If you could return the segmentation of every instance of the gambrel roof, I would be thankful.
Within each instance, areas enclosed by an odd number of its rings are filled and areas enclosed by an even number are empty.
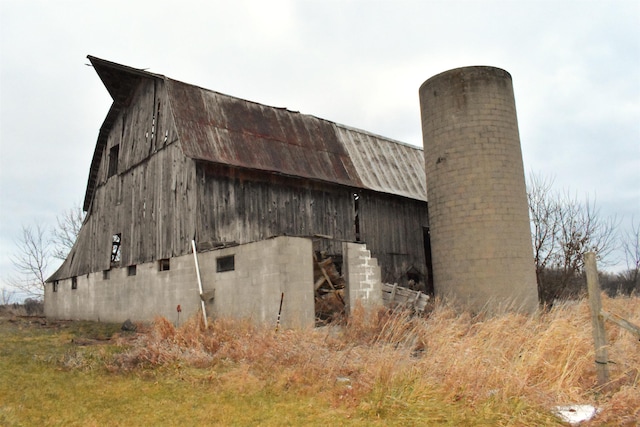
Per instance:
[[[226,95],[174,80],[161,75],[125,66],[89,56],[91,62],[114,101],[100,131],[91,167],[83,208],[88,209],[95,191],[98,169],[108,134],[121,108],[128,105],[134,90],[142,79],[162,79],[166,85],[171,109],[184,155],[195,160],[215,163],[318,181],[334,183],[359,189],[366,189],[426,201],[426,181],[422,149],[387,138],[322,119],[283,108],[272,107]]]

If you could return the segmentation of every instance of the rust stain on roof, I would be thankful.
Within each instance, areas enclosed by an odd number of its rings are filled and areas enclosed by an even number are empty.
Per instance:
[[[181,145],[185,155],[194,159],[271,172],[358,187],[363,185],[348,154],[331,123],[311,116],[266,106],[213,92],[168,79],[168,87],[175,121],[180,134]]]
[[[166,83],[170,102],[181,146],[185,155],[195,160],[215,163],[320,181],[403,196],[419,200],[426,200],[426,181],[422,149],[312,116],[244,100],[167,78],[160,75],[98,59],[88,57],[114,100],[114,104],[101,129],[92,163],[84,206],[86,211],[92,198],[99,161],[113,117],[119,109],[128,104],[132,92],[142,79],[161,79]]]

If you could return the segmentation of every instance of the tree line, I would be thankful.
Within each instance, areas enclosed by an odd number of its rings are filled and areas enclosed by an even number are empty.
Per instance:
[[[627,269],[618,273],[600,272],[601,288],[611,296],[640,294],[640,218],[637,223],[632,218],[630,230],[619,230],[619,221],[614,217],[603,217],[595,202],[588,198],[582,201],[565,190],[558,192],[553,189],[553,180],[531,173],[528,180],[527,191],[532,235],[533,255],[540,302],[550,306],[554,301],[579,298],[586,293],[584,265],[584,253],[591,251],[595,252],[602,271],[609,266],[612,253],[620,249],[624,255]],[[30,298],[42,298],[46,279],[52,272],[50,267],[57,260],[64,260],[75,242],[84,218],[83,210],[77,206],[58,215],[54,228],[48,229],[39,226],[23,226],[21,235],[16,243],[15,255],[11,260],[15,272],[6,281],[16,291]],[[8,303],[14,294],[3,289],[1,302]]]

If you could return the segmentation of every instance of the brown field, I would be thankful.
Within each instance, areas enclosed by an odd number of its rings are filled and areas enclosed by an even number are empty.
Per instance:
[[[629,332],[607,323],[611,380],[605,387],[597,387],[589,309],[586,300],[555,305],[552,309],[533,316],[506,313],[493,316],[456,311],[452,306],[436,302],[425,317],[381,310],[367,314],[358,308],[346,325],[303,330],[281,330],[223,318],[212,322],[205,331],[196,317],[177,327],[162,317],[150,325],[139,325],[138,333],[122,333],[117,325],[82,322],[46,322],[43,318],[3,317],[0,321],[0,425],[326,425],[565,425],[552,414],[555,405],[592,404],[601,410],[588,425],[637,425],[640,418],[640,341]],[[609,298],[603,297],[603,308],[640,325],[640,298]]]

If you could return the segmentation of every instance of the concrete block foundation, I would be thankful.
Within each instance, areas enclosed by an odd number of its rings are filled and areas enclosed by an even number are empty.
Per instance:
[[[280,236],[268,240],[197,253],[207,314],[211,318],[241,318],[264,324],[276,325],[282,297],[281,328],[305,328],[314,326],[315,319],[312,239]],[[48,318],[116,322],[122,322],[127,319],[134,321],[151,321],[158,315],[176,323],[178,319],[177,306],[181,307],[180,320],[199,314],[201,303],[193,253],[161,261],[123,267],[48,283],[45,288],[45,314]],[[381,278],[380,268],[364,244],[343,243],[343,271],[347,284],[347,303],[351,308],[359,299],[366,307],[382,303]]]

